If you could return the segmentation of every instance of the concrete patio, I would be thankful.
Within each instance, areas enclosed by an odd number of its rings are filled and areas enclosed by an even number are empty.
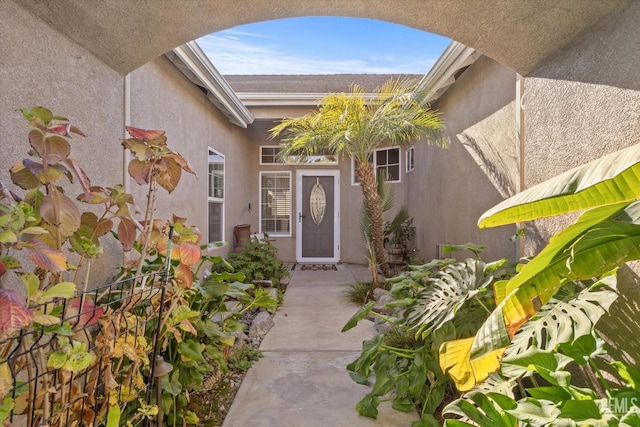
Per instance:
[[[367,392],[368,388],[351,381],[345,366],[359,356],[363,341],[375,334],[372,322],[364,320],[355,328],[345,333],[340,332],[345,323],[356,311],[357,307],[347,302],[343,295],[349,284],[359,281],[369,281],[371,276],[365,265],[340,264],[337,271],[302,271],[298,268],[292,271],[291,280],[285,296],[283,305],[274,318],[275,325],[264,339],[260,347],[265,355],[248,372],[222,427],[336,427],[409,426],[418,419],[417,413],[404,413],[393,410],[388,402],[381,404],[377,421],[359,415],[355,410],[355,405]]]

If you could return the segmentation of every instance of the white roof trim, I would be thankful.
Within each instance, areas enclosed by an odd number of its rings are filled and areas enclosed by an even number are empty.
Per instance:
[[[246,106],[288,106],[301,106],[320,105],[322,98],[326,97],[328,93],[272,93],[250,92],[238,92],[236,94]],[[373,94],[364,94],[364,98],[367,100],[371,100],[376,96]]]
[[[473,64],[481,55],[477,50],[452,40],[445,50],[428,73],[422,78],[417,87],[420,92],[426,90],[431,92],[428,99],[429,101],[433,101],[439,98],[455,81],[455,74],[461,69]]]
[[[208,58],[195,41],[191,41],[170,51],[166,55],[186,77],[190,79],[193,83],[206,89],[208,99],[229,118],[230,122],[241,127],[245,128],[254,121],[254,117],[236,94],[228,83],[213,65]]]

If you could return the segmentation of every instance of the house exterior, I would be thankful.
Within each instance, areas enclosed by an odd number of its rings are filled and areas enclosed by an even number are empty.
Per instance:
[[[296,261],[298,254],[298,183],[306,177],[327,179],[334,184],[334,213],[339,220],[332,259],[343,262],[366,262],[356,223],[361,203],[358,187],[351,185],[350,160],[339,158],[337,164],[300,166],[267,164],[268,128],[278,118],[307,111],[314,106],[311,95],[326,91],[289,85],[288,92],[242,85],[238,79],[221,80],[185,43],[207,33],[254,21],[306,15],[336,15],[383,19],[448,36],[470,47],[452,47],[425,81],[440,87],[432,105],[443,113],[451,146],[447,151],[417,143],[413,151],[399,153],[400,182],[394,184],[398,206],[406,203],[418,231],[415,244],[423,258],[438,256],[438,244],[471,242],[487,245],[486,259],[531,255],[570,220],[559,217],[530,224],[523,245],[508,241],[516,227],[479,230],[475,224],[480,214],[507,196],[608,153],[640,142],[640,75],[636,72],[640,49],[640,3],[630,0],[495,1],[439,2],[381,0],[375,1],[245,0],[139,2],[56,0],[0,0],[0,125],[1,133],[0,181],[9,182],[8,169],[25,154],[27,128],[16,108],[41,104],[72,119],[89,137],[74,140],[73,152],[96,184],[124,183],[141,203],[145,197],[125,172],[127,159],[120,145],[125,125],[166,130],[170,146],[190,161],[198,176],[185,176],[170,198],[162,196],[157,216],[168,217],[173,213],[187,218],[210,238],[231,241],[234,225],[249,224],[255,233],[267,226],[279,231],[270,235],[284,260]],[[614,341],[617,330],[625,332],[625,348],[640,349],[640,335],[626,319],[638,319],[632,301],[640,296],[636,264],[622,270],[622,298],[608,324]],[[122,261],[122,253],[114,244],[92,271],[105,281]],[[287,226],[280,211],[262,190],[271,182],[279,196],[286,193],[287,181],[291,208]],[[261,216],[261,208],[271,202],[271,218]],[[414,169],[407,171],[407,156]]]

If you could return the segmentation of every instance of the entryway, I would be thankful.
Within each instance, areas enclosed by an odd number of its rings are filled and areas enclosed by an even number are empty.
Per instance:
[[[334,263],[340,260],[339,207],[339,170],[297,170],[296,175],[296,192],[297,196],[296,211],[296,260],[300,263]]]

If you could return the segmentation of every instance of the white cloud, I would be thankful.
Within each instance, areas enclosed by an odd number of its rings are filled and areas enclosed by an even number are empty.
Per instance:
[[[284,48],[275,44],[267,44],[260,46],[235,37],[232,38],[219,33],[206,36],[197,40],[198,43],[214,65],[223,74],[338,74],[342,73],[371,74],[385,74],[406,73],[425,74],[435,62],[435,59],[414,57],[401,59],[390,55],[375,55],[367,59],[356,58],[344,60],[308,55],[295,55],[286,52]]]

